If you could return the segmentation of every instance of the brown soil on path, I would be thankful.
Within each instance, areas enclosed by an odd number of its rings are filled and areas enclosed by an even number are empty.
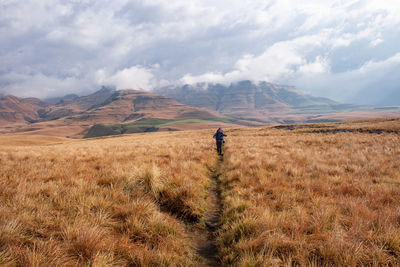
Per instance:
[[[204,217],[204,225],[200,226],[194,226],[190,233],[193,245],[201,260],[199,266],[221,266],[220,260],[218,256],[218,248],[215,237],[216,233],[220,226],[220,220],[222,212],[222,205],[220,183],[219,178],[220,172],[220,168],[223,159],[220,157],[215,168],[211,169],[211,173],[210,177],[211,181],[211,186],[209,189],[209,194],[207,202],[207,211]]]

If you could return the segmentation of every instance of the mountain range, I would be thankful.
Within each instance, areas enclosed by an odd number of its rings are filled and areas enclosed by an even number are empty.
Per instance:
[[[202,83],[195,85],[171,86],[157,89],[152,92],[128,89],[124,90],[116,90],[104,87],[100,90],[87,96],[67,95],[63,97],[42,100],[35,98],[19,98],[11,95],[7,95],[0,98],[0,134],[41,134],[74,137],[75,138],[150,131],[194,129],[216,127],[251,126],[281,123],[336,121],[366,117],[389,116],[400,115],[398,107],[382,108],[366,107],[339,103],[327,98],[315,97],[300,92],[293,87],[263,82],[242,81],[228,85]]]
[[[166,87],[156,90],[155,92],[175,99],[180,102],[188,105],[205,108],[216,111],[225,115],[244,119],[257,120],[263,122],[277,122],[277,118],[290,114],[318,114],[323,113],[356,110],[360,109],[360,106],[342,104],[326,98],[318,97],[314,97],[303,93],[290,86],[285,86],[264,82],[256,83],[247,80],[225,86],[220,84],[208,84],[186,85],[179,87]]]

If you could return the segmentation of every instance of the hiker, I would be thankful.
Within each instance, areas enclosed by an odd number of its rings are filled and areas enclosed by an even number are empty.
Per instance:
[[[222,156],[222,143],[224,143],[225,142],[224,137],[227,136],[223,131],[222,128],[218,128],[217,132],[212,137],[216,139],[217,150],[218,154]]]

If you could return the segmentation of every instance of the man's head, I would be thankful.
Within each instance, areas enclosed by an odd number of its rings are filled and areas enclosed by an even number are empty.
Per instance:
[[[222,128],[218,128],[218,132],[221,132],[222,130]]]

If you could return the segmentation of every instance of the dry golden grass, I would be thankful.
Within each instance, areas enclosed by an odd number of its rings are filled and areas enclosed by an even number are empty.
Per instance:
[[[277,128],[294,127],[295,132],[302,133],[327,133],[350,132],[373,133],[400,133],[400,117],[387,117],[389,118],[378,119],[380,118],[371,119],[367,119],[352,121],[336,123],[301,124],[291,125],[283,125],[277,126]]]
[[[28,137],[24,135],[0,135],[0,146],[25,146],[46,145],[58,143],[64,143],[68,141],[70,141],[70,139],[61,137],[51,136],[33,135]]]
[[[210,132],[191,132],[142,134],[123,137],[73,141],[67,143],[42,146],[7,146],[3,144],[0,151],[0,265],[11,266],[196,266],[198,259],[189,243],[185,229],[185,221],[197,221],[203,215],[209,183],[209,167],[215,163],[216,156],[210,145]]]
[[[398,117],[389,117],[385,118],[376,118],[360,120],[346,122],[342,123],[342,127],[346,127],[348,126],[352,128],[360,127],[362,129],[372,129],[379,130],[394,131],[399,132],[400,130],[400,118]]]
[[[393,133],[374,134],[354,132],[336,133],[307,133],[307,128],[296,129],[293,131],[268,128],[252,129],[247,128],[228,132],[229,140],[226,151],[222,181],[225,187],[224,200],[223,226],[219,233],[219,243],[224,264],[243,266],[291,266],[295,265],[309,266],[400,265],[400,135]],[[399,119],[393,121],[385,120],[355,122],[334,126],[339,127],[399,129]]]
[[[207,205],[208,189],[211,185],[210,170],[217,166],[212,130],[148,133],[120,137],[85,140],[35,137],[0,137],[0,266],[196,266],[202,263],[194,248],[193,239],[188,237],[194,222],[200,229]],[[222,265],[249,266],[305,266],[400,265],[400,119],[393,118],[334,124],[303,125],[292,130],[268,128],[227,129],[227,143],[222,167],[213,172],[220,174],[223,206],[221,227],[216,233]],[[317,132],[322,129],[362,129],[352,132],[329,131]],[[386,130],[377,135],[374,130]]]

